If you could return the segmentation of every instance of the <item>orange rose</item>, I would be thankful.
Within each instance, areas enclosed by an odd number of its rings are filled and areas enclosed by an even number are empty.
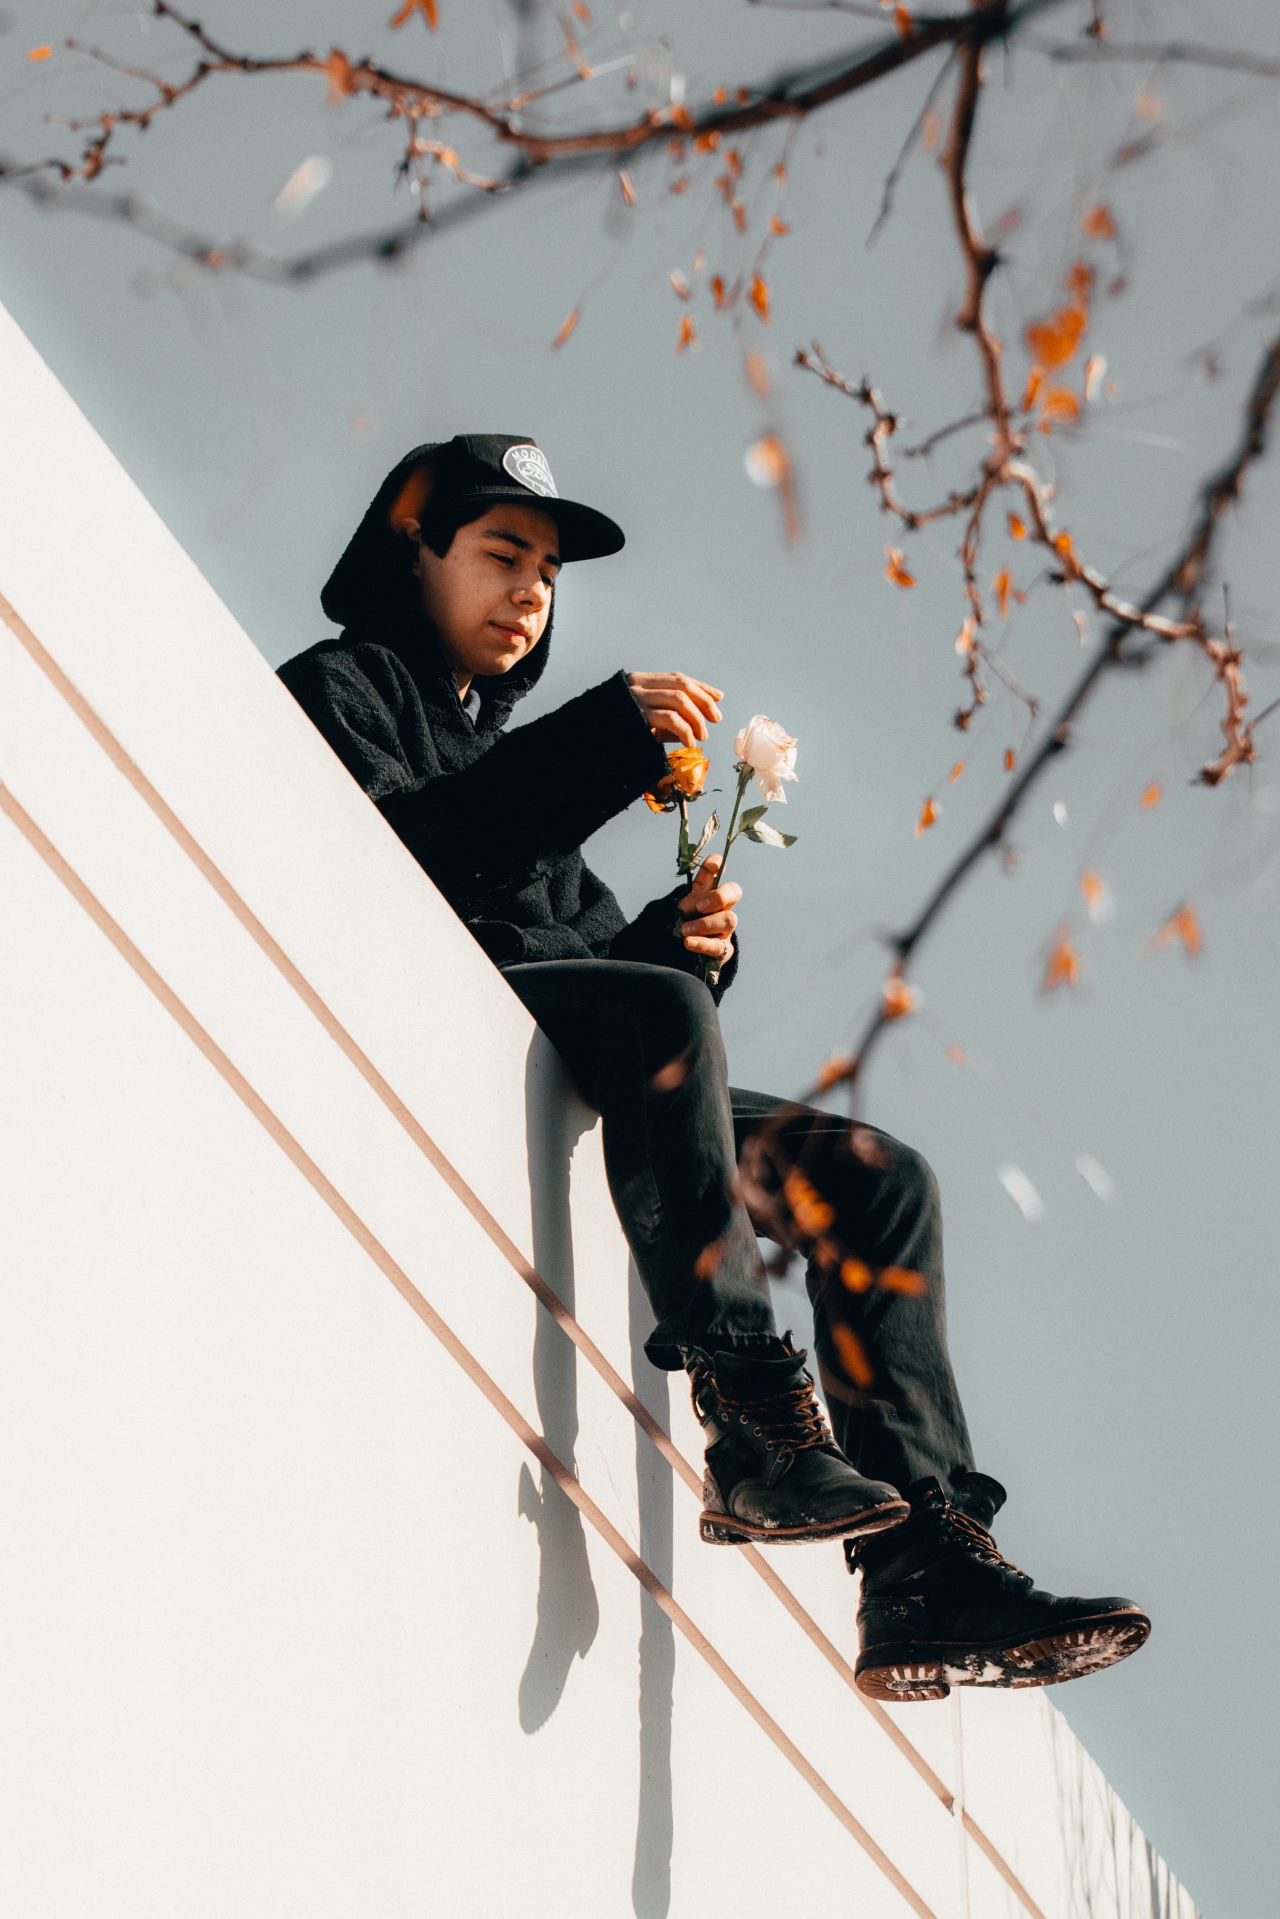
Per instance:
[[[646,791],[643,797],[652,810],[660,812],[674,810],[678,797],[695,798],[701,793],[709,770],[709,762],[702,750],[692,747],[678,747],[667,753],[668,771],[657,783],[653,791]]]

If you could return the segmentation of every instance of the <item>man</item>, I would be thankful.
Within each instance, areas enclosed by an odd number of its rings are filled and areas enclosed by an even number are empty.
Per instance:
[[[543,718],[507,733],[506,720],[546,667],[557,579],[563,564],[617,552],[624,535],[605,514],[559,496],[542,450],[520,436],[476,435],[413,448],[388,474],[323,590],[323,608],[345,631],[286,662],[279,675],[560,1051],[582,1094],[601,1114],[609,1186],[656,1318],[645,1352],[657,1367],[687,1370],[707,1443],[701,1537],[711,1543],[842,1538],[850,1568],[861,1571],[857,1684],[870,1695],[901,1700],[944,1697],[952,1684],[1040,1685],[1102,1668],[1138,1648],[1150,1632],[1147,1617],[1127,1599],[1056,1599],[999,1555],[988,1530],[1005,1489],[976,1468],[946,1346],[940,1205],[933,1175],[920,1155],[877,1129],[729,1085],[716,1007],[737,973],[737,883],[716,886],[717,858],[628,921],[608,887],[582,862],[581,843],[665,776],[664,743],[697,746],[720,720],[720,689],[685,673],[619,671]],[[758,1233],[804,1253],[829,1427],[800,1351],[776,1331]],[[705,957],[721,964],[714,989],[699,977]]]

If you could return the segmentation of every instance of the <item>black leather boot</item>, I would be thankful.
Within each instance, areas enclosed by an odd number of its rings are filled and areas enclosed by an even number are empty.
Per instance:
[[[700,1534],[706,1543],[779,1542],[829,1538],[878,1531],[906,1520],[909,1508],[891,1485],[863,1478],[837,1447],[815,1395],[812,1376],[804,1369],[805,1352],[793,1348],[789,1334],[759,1355],[693,1350],[686,1355],[694,1409],[708,1437]]]
[[[952,1685],[1019,1687],[1055,1684],[1105,1668],[1140,1648],[1150,1633],[1150,1619],[1128,1599],[1059,1597],[1043,1591],[999,1553],[987,1528],[943,1491],[936,1478],[923,1478],[909,1486],[910,1518],[885,1540],[846,1542],[849,1570],[863,1573],[857,1624],[860,1644],[854,1672],[859,1691],[876,1699],[903,1702],[946,1698]],[[991,1486],[1002,1501],[1003,1489],[990,1480]]]

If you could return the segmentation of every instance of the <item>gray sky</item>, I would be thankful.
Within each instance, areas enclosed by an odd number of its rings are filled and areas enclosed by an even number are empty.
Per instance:
[[[745,139],[747,234],[733,232],[702,159],[679,196],[665,154],[641,156],[630,209],[609,166],[483,207],[391,268],[357,265],[297,290],[193,273],[140,235],[0,194],[0,296],[273,665],[327,633],[318,589],[382,474],[409,444],[470,429],[528,433],[545,447],[562,491],[611,511],[629,534],[622,556],[565,573],[549,669],[521,722],[622,668],[689,671],[727,689],[712,766],[728,787],[734,730],[761,710],[800,740],[785,820],[795,848],[735,847],[744,964],[722,1015],[734,1083],[795,1095],[863,1023],[888,966],[876,933],[904,925],[1002,789],[1004,748],[1024,746],[1024,710],[999,688],[967,737],[949,725],[964,692],[953,640],[963,614],[955,521],[903,539],[867,484],[866,413],[788,364],[815,337],[848,376],[869,376],[916,440],[972,409],[981,394],[973,346],[947,324],[964,284],[941,172],[918,150],[903,170],[888,223],[868,248],[886,174],[941,62],[938,56],[812,119],[794,136],[784,197],[769,174],[782,133]],[[1017,872],[982,865],[919,957],[920,1011],[889,1034],[864,1089],[863,1114],[928,1154],[945,1197],[953,1349],[982,1465],[1010,1486],[1000,1545],[1052,1590],[1130,1593],[1154,1615],[1151,1644],[1119,1668],[1052,1695],[1210,1919],[1257,1911],[1269,1870],[1274,1682],[1253,1672],[1278,1559],[1263,1475],[1277,1440],[1271,1365],[1279,1315],[1270,1271],[1280,1212],[1273,1169],[1279,726],[1259,731],[1260,761],[1213,792],[1192,782],[1219,747],[1220,699],[1201,657],[1183,648],[1105,690],[1016,823]],[[1021,207],[989,305],[1015,393],[1026,374],[1020,327],[1061,302],[1061,275],[1080,252],[1127,288],[1094,304],[1089,340],[1115,384],[1079,435],[1035,436],[1031,453],[1084,557],[1138,599],[1183,534],[1198,482],[1229,454],[1275,312],[1246,307],[1277,296],[1276,83],[1192,66],[1064,65],[1026,49],[990,55],[970,190],[983,226]],[[220,81],[119,149],[130,165],[103,176],[204,227],[290,253],[404,216],[411,200],[392,186],[398,138],[369,101],[329,108],[316,80]],[[874,28],[836,13],[635,0],[629,41],[601,3],[587,52],[600,65],[638,37],[650,50],[637,95],[606,78],[556,95],[545,111],[557,127],[629,113],[683,76],[689,100],[857,45]],[[457,88],[499,88],[515,46],[510,5],[440,0],[441,31],[386,32],[389,3],[208,0],[201,18],[230,47],[267,54],[340,44]],[[27,49],[76,34],[175,78],[189,65],[180,37],[130,5],[10,1],[0,47],[0,152],[72,151],[41,115],[79,115],[147,92],[69,53],[31,64]],[[1280,473],[1273,453],[1254,469],[1222,539],[1208,611],[1220,623],[1225,577],[1256,713],[1280,692],[1273,567]],[[1000,639],[1007,669],[1051,709],[1085,658],[1066,595],[1041,583]],[[1280,54],[1274,10],[1243,0],[1225,25],[1205,0],[1105,6],[1112,41],[1188,38]],[[631,911],[673,882],[674,824],[637,805],[589,844],[588,857]],[[793,229],[768,254],[772,319],[712,313],[706,277],[749,265],[774,206]],[[806,537],[788,548],[776,498],[747,478],[744,452],[765,428],[781,429],[796,455]],[[972,430],[898,469],[901,494],[926,506],[965,482],[986,441]],[[1077,992],[1038,993],[1047,946],[1064,920],[1080,939],[1085,977]],[[290,221],[271,212],[272,195],[313,154],[332,164],[332,184]],[[990,515],[979,575],[1030,584],[1032,561],[1002,535],[1003,507]],[[1206,946],[1197,961],[1148,938],[1184,898],[1200,915]],[[1089,14],[1081,0],[1043,15],[1036,43],[1075,39]],[[683,308],[666,275],[695,276],[696,349],[674,356]],[[481,173],[498,163],[479,134],[454,120],[437,129]],[[1119,241],[1080,243],[1079,210],[1099,198],[1113,209]],[[1091,925],[1078,890],[1083,869],[1103,873],[1115,912]],[[1042,1218],[1025,1219],[997,1175],[1017,1166],[1043,1198]],[[761,404],[742,376],[746,347],[767,356],[776,390]],[[1147,159],[1115,169],[1115,147],[1154,125],[1164,136]],[[886,545],[902,545],[920,585],[902,592],[883,578]],[[805,1324],[799,1267],[777,1293],[781,1324]],[[1091,1155],[1115,1188],[1101,1199],[1075,1167]],[[922,838],[913,829],[928,792],[942,815]],[[572,307],[581,322],[560,352],[548,345]],[[1190,356],[1213,340],[1218,377]],[[1134,115],[1144,87],[1160,119]]]

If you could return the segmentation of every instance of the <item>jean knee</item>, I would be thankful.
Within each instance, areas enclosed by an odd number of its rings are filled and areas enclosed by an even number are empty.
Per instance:
[[[941,1199],[939,1183],[933,1168],[923,1154],[911,1146],[895,1141],[886,1171],[903,1205],[915,1214],[937,1216],[941,1213]]]

